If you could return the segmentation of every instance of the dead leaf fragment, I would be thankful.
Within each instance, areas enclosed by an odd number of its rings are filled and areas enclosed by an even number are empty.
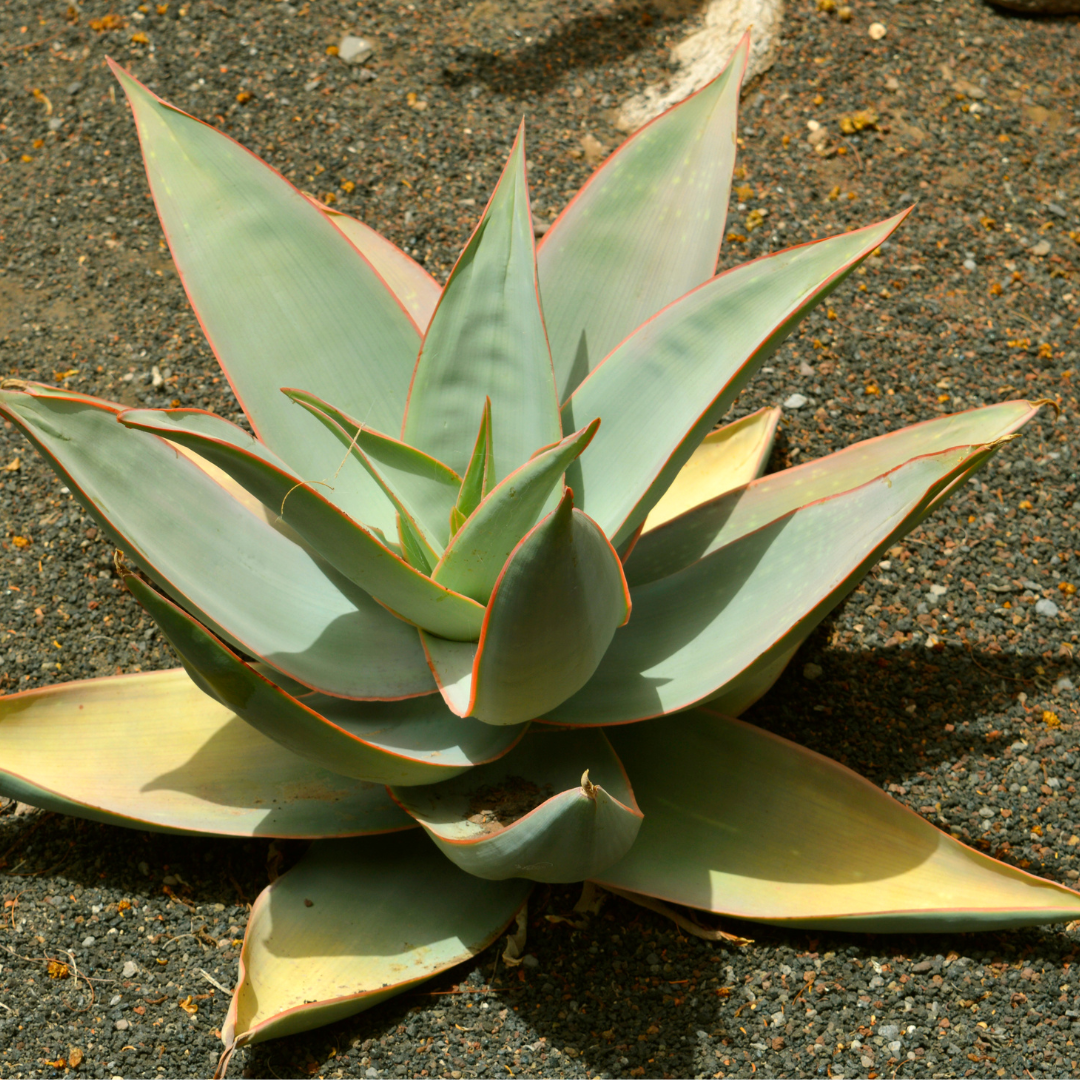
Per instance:
[[[188,995],[186,998],[182,999],[178,1002],[179,1007],[183,1010],[190,1016],[195,1016],[198,1011],[198,1005],[193,999],[192,995]]]
[[[608,152],[607,147],[591,134],[586,134],[581,140],[581,144],[584,154],[586,162],[591,165],[599,164],[607,155]]]
[[[18,472],[21,468],[21,461],[19,457],[16,457],[9,463],[3,467],[3,471],[8,472]]]
[[[868,129],[875,129],[877,125],[878,115],[873,109],[865,109],[842,116],[839,122],[841,130],[844,134],[853,134]]]
[[[47,969],[48,976],[53,979],[65,979],[69,977],[70,973],[68,965],[52,959],[48,964]]]
[[[72,1068],[76,1068],[82,1063],[84,1056],[83,1052],[79,1047],[73,1046],[69,1048],[68,1057],[68,1065]]]

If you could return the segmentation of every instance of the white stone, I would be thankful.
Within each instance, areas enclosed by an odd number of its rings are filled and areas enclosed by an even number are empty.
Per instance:
[[[371,43],[363,38],[351,35],[344,35],[338,46],[338,56],[344,62],[352,64],[359,64],[364,62],[372,55],[373,47]]]
[[[783,408],[791,410],[796,410],[801,408],[807,404],[809,398],[799,393],[795,393],[786,398],[783,404]]]
[[[1054,618],[1059,614],[1059,610],[1056,604],[1052,600],[1046,599],[1041,599],[1036,604],[1035,609],[1038,614],[1050,618]]]

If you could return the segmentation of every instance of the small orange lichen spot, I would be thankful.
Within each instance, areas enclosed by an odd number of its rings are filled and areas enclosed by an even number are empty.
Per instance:
[[[162,15],[166,14],[168,9],[168,3],[157,4],[156,8],[157,14]]]
[[[818,106],[824,103],[824,97],[820,93],[815,96],[813,100],[813,104]]]
[[[727,239],[729,243],[745,243],[747,238],[744,235],[735,233],[729,233]]]
[[[31,545],[31,539],[20,535],[16,535],[12,537],[12,542],[16,548],[24,549]]]
[[[1076,592],[1076,587],[1073,583],[1062,582],[1057,586],[1061,592],[1066,595],[1074,595]]]
[[[865,387],[865,393],[869,395],[880,395],[881,392],[879,387],[875,384],[871,383]]]
[[[1047,726],[1054,727],[1059,727],[1061,722],[1057,714],[1053,711],[1045,710],[1042,714],[1042,720]]]
[[[21,157],[21,161],[24,163],[28,163],[33,160],[31,155],[27,154],[23,154]]]
[[[32,144],[34,149],[41,149],[44,145],[44,139],[35,139]]]
[[[991,231],[996,228],[996,220],[986,216],[982,216],[979,220],[984,229],[988,231]]]
[[[328,45],[325,51],[327,55],[335,56],[339,55],[339,47],[336,45]]]
[[[753,197],[754,191],[752,187],[748,185],[743,185],[735,188],[735,195],[739,201],[746,201]]]
[[[837,185],[830,190],[826,198],[830,201],[836,201],[840,196],[840,187]]]
[[[131,908],[132,906],[131,902],[126,899],[121,899],[117,904],[117,908],[118,912],[123,912]]]
[[[1001,143],[1006,143],[1010,141],[1010,136],[1005,133],[1000,133],[997,140]]]
[[[941,394],[943,395],[938,395],[937,399],[938,403],[947,403],[950,399],[948,394]]]
[[[791,139],[790,135],[786,134],[782,136],[782,146],[786,148],[790,145]]]
[[[863,292],[867,292],[867,285],[864,283],[860,283],[858,286],[858,291]]]
[[[253,95],[248,90],[243,90],[237,93],[236,98],[237,103],[244,104],[251,100]]]
[[[325,192],[319,197],[326,205],[330,205],[336,202],[336,195],[332,192]]]
[[[1031,344],[1030,339],[1025,337],[1026,338],[1021,338],[1007,339],[1007,345],[1012,348],[1028,348]]]
[[[149,44],[149,38],[144,32],[137,32],[131,36],[130,41],[134,44]]]
[[[857,198],[857,194],[850,190],[847,194],[847,198],[850,202]]]
[[[835,310],[830,307],[827,311],[827,318],[830,320],[835,320],[838,318],[837,314]]]
[[[841,117],[839,124],[841,131],[845,134],[852,134],[877,127],[878,115],[873,109],[864,109]]]
[[[67,965],[55,960],[50,960],[47,967],[48,976],[53,979],[64,979],[69,977],[70,972]]]
[[[345,180],[340,183],[340,188],[350,195],[355,189],[355,183],[350,180]]]
[[[1003,286],[998,282],[993,282],[989,289],[990,295],[999,296],[1003,293]]]
[[[110,13],[96,20],[91,20],[90,25],[91,29],[99,33],[120,29],[126,26],[126,21],[120,16],[114,13]]]
[[[748,232],[752,232],[763,224],[765,215],[765,211],[755,209],[750,211],[745,220],[745,226]]]
[[[1033,509],[1033,504],[1028,500],[1022,500],[1019,504],[1019,508],[1022,510],[1028,511]]]
[[[1053,348],[1051,344],[1046,342],[1044,342],[1039,345],[1037,356],[1042,359],[1050,359],[1053,355]]]

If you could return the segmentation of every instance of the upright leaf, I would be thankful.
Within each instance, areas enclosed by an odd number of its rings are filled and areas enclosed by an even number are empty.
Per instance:
[[[771,255],[727,271],[670,305],[626,339],[583,381],[563,407],[563,422],[572,429],[575,417],[601,416],[604,424],[588,455],[569,471],[567,479],[583,509],[596,519],[617,548],[633,533],[755,371],[775,351],[798,322],[897,227],[906,213],[882,223]]]
[[[494,482],[494,471],[490,398],[486,398],[479,430],[470,460],[465,471],[451,518],[451,531],[454,535],[487,495]]]
[[[546,233],[538,248],[537,261],[560,402],[564,401],[617,344],[666,305],[713,276],[723,235],[735,152],[736,110],[749,47],[748,34],[723,70],[712,82],[634,134],[604,163]]]
[[[230,138],[163,102],[117,65],[110,64],[132,106],[157,209],[182,280],[211,345],[259,437],[306,480],[322,479],[336,448],[328,435],[299,426],[277,388],[302,382],[310,390],[368,418],[378,430],[396,431],[402,420],[419,337],[415,324],[374,268],[330,221],[284,178]],[[336,493],[349,514],[360,516],[343,487]]]
[[[569,489],[557,509],[538,524],[514,550],[499,578],[488,607],[474,665],[472,698],[469,714],[491,724],[512,724],[539,717],[572,695],[589,680],[609,646],[617,628],[630,618],[630,601],[620,560],[597,525],[574,508]]]
[[[433,579],[448,588],[486,604],[509,555],[542,515],[555,507],[561,497],[561,480],[566,468],[589,446],[600,422],[595,419],[591,424],[535,456],[496,486],[457,531],[433,572]]]
[[[522,126],[503,173],[481,221],[452,272],[431,321],[414,371],[402,438],[464,474],[474,442],[476,414],[485,397],[490,397],[494,422],[492,436],[497,479],[505,476],[524,463],[537,448],[559,441],[562,433],[552,367],[537,288],[533,231],[525,169],[524,130]]]

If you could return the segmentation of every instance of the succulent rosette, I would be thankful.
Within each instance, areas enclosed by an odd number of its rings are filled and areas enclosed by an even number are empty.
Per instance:
[[[768,408],[718,427],[741,389],[804,316],[890,235],[904,216],[769,255],[718,274],[747,42],[717,79],[633,136],[600,167],[536,246],[520,130],[496,189],[445,286],[373,230],[310,199],[226,135],[173,108],[114,65],[135,115],[153,196],[185,288],[253,432],[196,409],[131,409],[65,389],[8,381],[0,404],[122,551],[125,582],[174,647],[183,668],[58,685],[0,700],[0,791],[46,808],[136,827],[221,835],[311,838],[309,852],[253,905],[224,1039],[230,1047],[315,1026],[366,1007],[474,954],[498,937],[525,901],[533,882],[586,881],[719,913],[795,926],[908,931],[1014,927],[1078,916],[1080,896],[967,849],[839,764],[733,718],[767,691],[806,637],[887,550],[969,477],[1038,410],[1021,400],[938,418],[763,476],[780,411]]]

